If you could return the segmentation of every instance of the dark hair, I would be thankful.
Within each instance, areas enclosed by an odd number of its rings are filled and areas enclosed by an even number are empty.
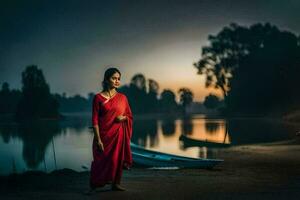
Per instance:
[[[121,72],[116,68],[113,67],[109,68],[105,71],[104,76],[102,83],[103,91],[107,91],[108,89],[108,84],[109,86],[108,82],[110,78],[111,78],[113,74],[118,73],[119,73],[120,77],[121,76]]]

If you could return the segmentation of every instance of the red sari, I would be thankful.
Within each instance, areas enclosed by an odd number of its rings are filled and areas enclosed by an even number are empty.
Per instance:
[[[122,172],[123,167],[128,169],[132,164],[132,158],[130,146],[130,141],[132,133],[132,125],[133,119],[131,110],[126,96],[121,93],[117,93],[109,99],[107,99],[98,93],[94,97],[93,102],[92,123],[99,126],[100,137],[104,146],[104,152],[99,151],[96,143],[96,139],[94,136],[92,149],[93,151],[93,160],[91,164],[90,185],[93,188],[102,186],[108,183],[115,183],[119,184],[121,180]],[[119,115],[126,115],[128,119],[117,123],[116,118]]]

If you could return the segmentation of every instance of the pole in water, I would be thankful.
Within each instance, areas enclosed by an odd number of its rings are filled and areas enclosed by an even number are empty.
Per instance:
[[[52,142],[53,152],[54,160],[55,168],[57,171],[57,166],[56,157],[54,145],[53,138],[52,136]]]

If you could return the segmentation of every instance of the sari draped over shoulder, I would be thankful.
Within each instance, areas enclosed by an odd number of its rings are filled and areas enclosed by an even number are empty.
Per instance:
[[[131,110],[127,98],[124,94],[118,92],[114,96],[109,99],[107,99],[99,94],[99,93],[94,96],[92,114],[92,124],[99,126],[100,137],[104,146],[104,152],[99,152],[96,142],[96,138],[94,137],[92,146],[93,158],[91,165],[90,183],[91,187],[97,187],[105,185],[107,183],[120,183],[123,168],[129,168],[132,164],[132,156],[130,146],[130,141],[132,134],[132,127],[133,119]],[[127,120],[119,122],[115,120],[118,115],[123,115],[127,116]]]

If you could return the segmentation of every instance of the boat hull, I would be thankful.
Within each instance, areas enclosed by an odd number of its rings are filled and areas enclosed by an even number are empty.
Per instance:
[[[142,166],[151,167],[168,167],[189,168],[205,168],[210,169],[212,168],[223,161],[224,160],[218,159],[208,159],[196,158],[192,158],[170,154],[154,151],[145,149],[137,145],[133,144],[131,144],[132,154],[134,163]]]

